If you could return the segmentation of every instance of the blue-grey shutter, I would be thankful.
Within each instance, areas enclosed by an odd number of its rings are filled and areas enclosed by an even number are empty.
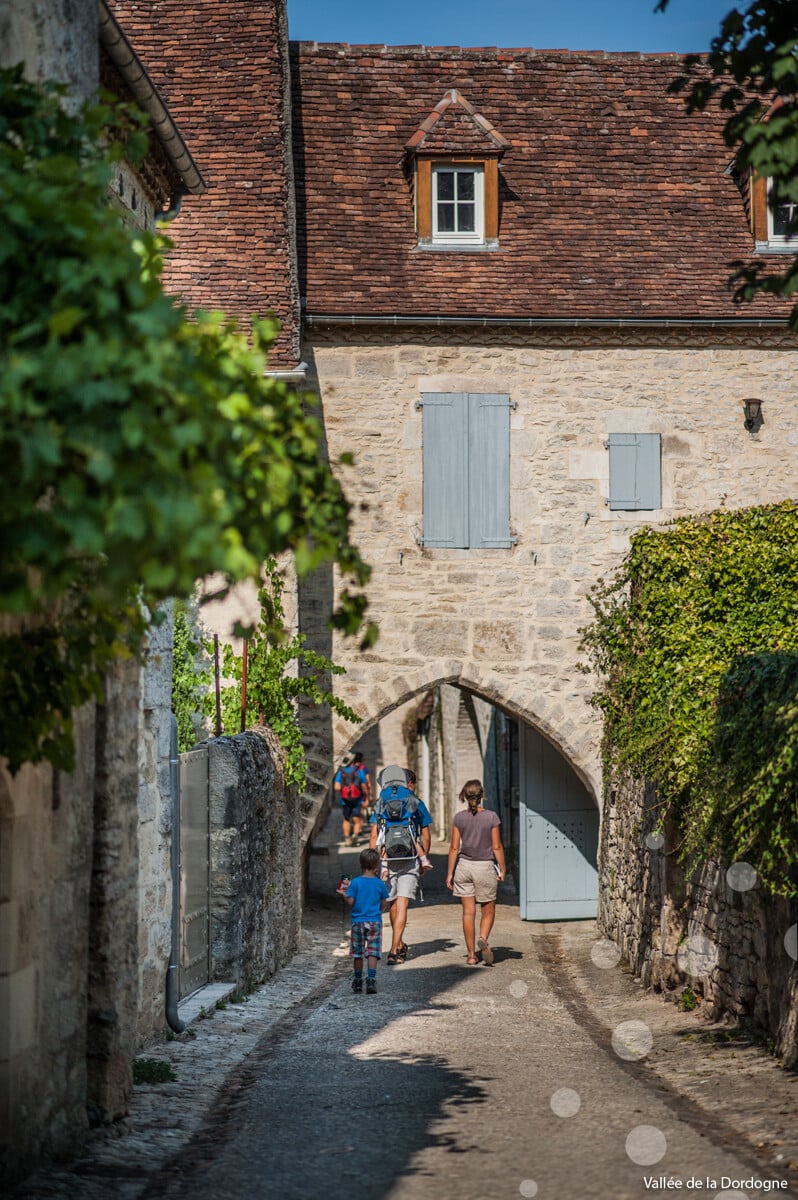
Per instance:
[[[510,486],[509,469],[510,439],[510,396],[499,394],[470,394],[469,399],[469,544],[472,548],[506,548],[511,547],[509,499]]]
[[[616,433],[608,435],[610,488],[609,495],[609,508],[619,510],[653,510],[661,507],[660,434],[624,434]]]
[[[422,398],[423,475],[423,543],[425,547],[466,548],[468,544],[468,398],[466,394],[450,393],[423,393]]]

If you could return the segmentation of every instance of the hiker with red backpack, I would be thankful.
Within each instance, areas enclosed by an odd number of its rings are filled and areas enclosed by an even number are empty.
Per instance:
[[[387,965],[395,965],[405,962],[409,948],[404,940],[409,904],[417,895],[423,860],[427,859],[430,846],[432,818],[426,807],[408,786],[408,774],[402,767],[388,765],[377,775],[378,793],[371,819],[370,847],[379,851],[381,858],[382,876],[389,889],[389,914],[392,931],[392,943]]]
[[[338,795],[342,809],[342,831],[345,844],[349,846],[354,845],[362,834],[364,820],[363,813],[363,804],[366,797],[366,780],[364,771],[351,755],[345,755],[341,766],[334,776],[334,791]]]
[[[364,760],[364,755],[362,751],[355,751],[352,756],[354,765],[359,769],[362,777],[364,795],[362,813],[364,820],[369,820],[372,812],[373,796],[373,791],[371,779],[371,773]]]

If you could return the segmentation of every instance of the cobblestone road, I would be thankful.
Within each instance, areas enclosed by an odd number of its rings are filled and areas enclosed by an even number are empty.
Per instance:
[[[342,915],[331,893],[342,871],[355,868],[355,855],[333,843],[311,863],[311,884],[331,900],[310,905],[299,955],[245,1004],[228,1006],[194,1025],[194,1033],[147,1051],[174,1064],[177,1082],[137,1087],[130,1116],[118,1129],[93,1134],[84,1156],[68,1168],[40,1170],[16,1195],[15,1200],[189,1200],[349,1200],[481,1200],[535,1195],[546,1200],[631,1200],[681,1191],[724,1200],[750,1200],[765,1193],[798,1198],[798,1075],[784,1072],[759,1046],[641,990],[607,955],[592,922],[535,925],[521,922],[508,889],[498,910],[495,966],[467,969],[459,925],[459,906],[443,893],[444,849],[440,845],[425,902],[411,910],[407,939],[413,948],[405,966],[380,968],[378,996],[353,996],[349,987]]]

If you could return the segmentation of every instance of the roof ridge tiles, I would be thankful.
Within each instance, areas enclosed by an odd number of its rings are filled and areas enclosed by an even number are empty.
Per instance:
[[[499,58],[515,57],[556,58],[573,59],[584,58],[605,61],[640,61],[647,62],[670,61],[682,61],[685,56],[682,52],[670,51],[612,51],[601,49],[576,49],[547,47],[462,46],[458,45],[396,44],[299,41],[291,39],[291,45],[307,52],[376,52],[386,56],[423,53],[434,55]]]
[[[479,131],[483,134],[500,150],[506,150],[511,144],[489,120],[475,110],[459,89],[451,88],[446,92],[441,100],[421,123],[418,128],[405,144],[405,150],[409,152],[417,152],[422,146],[427,137],[451,107],[456,107],[468,115]]]

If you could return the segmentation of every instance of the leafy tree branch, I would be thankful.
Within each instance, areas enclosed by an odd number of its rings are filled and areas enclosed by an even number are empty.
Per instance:
[[[768,201],[771,206],[787,205],[787,234],[798,238],[798,6],[794,0],[756,0],[748,5],[735,7],[726,15],[707,55],[688,55],[683,62],[683,74],[670,85],[673,92],[686,91],[687,112],[702,111],[715,102],[729,115],[724,128],[725,142],[734,153],[736,168],[742,174],[750,171],[773,182]],[[748,302],[761,292],[791,298],[798,290],[798,247],[794,260],[776,260],[733,263],[736,299]],[[791,310],[790,327],[798,330],[798,304]],[[655,11],[665,11],[670,0],[660,0]]]
[[[328,705],[337,714],[356,724],[362,719],[324,684],[325,676],[345,674],[345,670],[317,652],[306,649],[304,634],[289,636],[284,623],[284,609],[282,599],[284,584],[274,559],[269,559],[265,566],[265,579],[259,593],[261,617],[255,632],[247,643],[247,683],[244,722],[246,728],[266,724],[275,732],[285,751],[285,781],[303,791],[306,783],[307,764],[298,717],[298,701],[300,697],[319,705]],[[242,718],[243,657],[237,656],[230,645],[224,647],[223,675],[234,682],[221,689],[223,733],[234,734],[240,730]],[[211,716],[215,702],[211,676],[206,674],[205,712]]]
[[[350,539],[349,503],[322,452],[321,430],[312,399],[266,376],[267,354],[278,327],[273,320],[255,319],[249,340],[219,313],[188,313],[163,292],[160,257],[170,244],[161,238],[127,232],[106,199],[114,162],[141,149],[135,122],[99,105],[71,115],[62,108],[62,89],[26,83],[19,69],[0,73],[0,436],[5,454],[0,486],[0,685],[4,713],[0,749],[12,769],[44,758],[65,769],[72,765],[71,710],[98,693],[103,673],[118,655],[139,653],[150,612],[166,597],[191,594],[198,578],[215,572],[224,580],[221,590],[244,578],[260,579],[261,564],[271,555],[291,550],[300,576],[329,559],[340,565],[344,584],[334,624],[371,642],[376,630],[364,622],[368,568]]]

